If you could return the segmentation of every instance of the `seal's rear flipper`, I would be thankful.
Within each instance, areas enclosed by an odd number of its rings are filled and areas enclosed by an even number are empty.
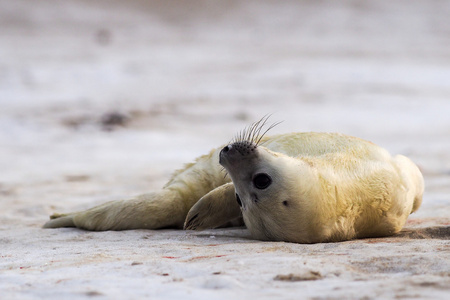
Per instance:
[[[73,220],[73,216],[70,214],[54,214],[49,218],[52,220],[50,220],[44,224],[43,228],[50,228],[69,227],[75,227],[74,221]]]
[[[112,201],[99,205],[87,210],[66,214],[55,214],[51,216],[51,220],[44,225],[44,228],[73,227],[95,231],[118,230],[143,229],[154,229],[172,227],[181,228],[186,215],[186,208],[178,197],[178,191],[164,190],[159,193],[152,193],[141,195],[131,199],[125,200]]]

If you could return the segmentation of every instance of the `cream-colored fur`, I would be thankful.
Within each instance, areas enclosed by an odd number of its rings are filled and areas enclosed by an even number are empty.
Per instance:
[[[408,158],[401,156],[391,157],[387,151],[367,141],[340,134],[316,133],[291,133],[266,138],[256,147],[251,156],[237,157],[222,162],[230,175],[226,177],[219,164],[220,150],[214,150],[175,174],[166,186],[159,193],[147,194],[130,200],[110,202],[86,211],[64,215],[56,214],[43,227],[74,226],[91,230],[116,230],[142,228],[153,229],[167,227],[194,229],[214,228],[242,215],[246,225],[255,238],[265,240],[278,240],[303,243],[341,241],[356,238],[392,235],[401,230],[408,216],[420,206],[423,192],[423,179],[419,170]],[[269,174],[274,182],[264,190],[257,190],[252,183],[252,176],[260,172]],[[241,197],[242,209],[236,200],[236,192]]]

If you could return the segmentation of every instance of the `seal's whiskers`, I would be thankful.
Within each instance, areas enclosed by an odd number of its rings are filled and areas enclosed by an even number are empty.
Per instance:
[[[242,142],[246,141],[247,142],[255,144],[257,146],[259,145],[262,139],[269,131],[282,122],[277,122],[271,125],[266,129],[264,130],[267,124],[268,120],[271,116],[270,114],[266,115],[258,121],[251,124],[250,126],[246,127],[237,134],[233,140],[233,143]]]

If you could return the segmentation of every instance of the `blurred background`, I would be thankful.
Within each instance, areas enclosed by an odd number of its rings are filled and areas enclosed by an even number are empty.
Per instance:
[[[394,153],[406,154],[419,164],[426,177],[428,203],[448,207],[450,190],[450,2],[445,0],[379,1],[238,1],[63,0],[0,0],[0,191],[7,203],[30,204],[40,194],[37,214],[45,215],[53,208],[67,207],[67,201],[86,202],[93,199],[115,198],[159,188],[174,169],[202,154],[229,141],[238,131],[267,114],[272,114],[271,122],[285,121],[271,132],[308,131],[341,132],[373,141]]]

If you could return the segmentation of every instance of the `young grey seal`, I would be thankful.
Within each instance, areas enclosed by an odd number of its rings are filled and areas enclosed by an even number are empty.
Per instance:
[[[384,149],[368,141],[338,133],[289,133],[267,137],[263,129],[267,121],[267,116],[246,129],[230,144],[213,150],[175,173],[161,191],[142,195],[128,200],[112,201],[84,211],[66,214],[53,214],[44,228],[75,227],[96,231],[109,230],[179,228],[198,230],[218,227],[241,217],[254,239],[305,243],[334,242],[357,238],[391,236],[401,230],[410,214],[418,209],[422,201],[424,182],[419,168],[407,157],[399,155],[393,157]]]

